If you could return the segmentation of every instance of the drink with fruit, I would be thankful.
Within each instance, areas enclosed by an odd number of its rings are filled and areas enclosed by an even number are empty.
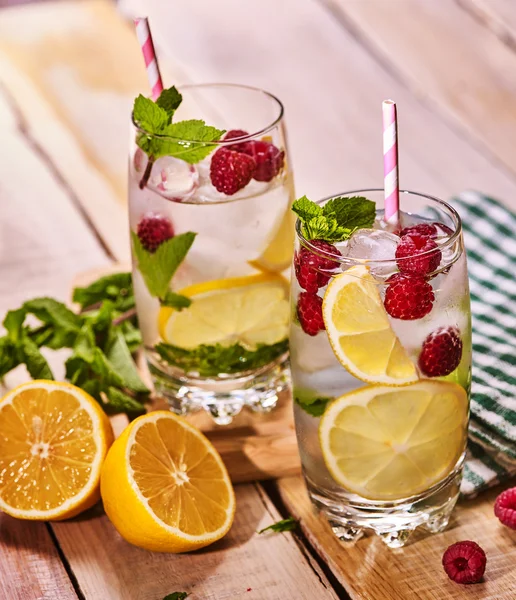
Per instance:
[[[276,404],[278,392],[287,385],[284,370],[287,353],[289,309],[286,270],[290,265],[293,248],[292,177],[288,163],[282,105],[274,96],[257,89],[233,85],[201,85],[163,91],[156,103],[142,96],[135,101],[129,168],[129,211],[133,258],[133,277],[139,322],[149,365],[157,390],[168,398],[172,409],[182,413],[205,408],[219,424],[226,424],[246,405],[258,411],[270,410]]]
[[[411,192],[403,193],[403,208],[395,225],[385,222],[383,190],[364,190],[314,203],[305,198],[296,201],[293,207],[298,216],[292,282],[293,319],[291,324],[290,343],[296,428],[303,469],[312,502],[327,516],[337,536],[348,541],[358,537],[366,530],[374,530],[390,547],[402,546],[415,528],[422,525],[434,533],[443,529],[457,500],[467,437],[471,364],[471,327],[467,269],[459,216],[451,206],[435,198]]]

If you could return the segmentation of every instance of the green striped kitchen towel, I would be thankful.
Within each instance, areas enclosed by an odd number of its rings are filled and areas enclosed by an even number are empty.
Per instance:
[[[464,192],[452,201],[463,219],[464,236],[468,259],[473,319],[473,357],[471,415],[468,451],[461,491],[463,496],[471,497],[485,489],[516,476],[516,215],[497,201],[476,192]]]

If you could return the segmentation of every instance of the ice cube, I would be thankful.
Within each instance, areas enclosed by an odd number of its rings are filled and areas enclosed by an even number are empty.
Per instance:
[[[153,166],[151,176],[149,180],[148,186],[162,196],[167,198],[180,200],[191,195],[198,186],[199,179],[199,175],[195,166],[179,159],[168,156],[158,158]]]
[[[400,239],[398,236],[383,230],[363,228],[359,230],[352,235],[345,247],[339,248],[343,255],[349,258],[363,259],[373,262],[369,266],[372,273],[380,278],[384,278],[395,272],[397,268],[394,262],[396,249]],[[383,265],[372,261],[392,260],[393,262]]]

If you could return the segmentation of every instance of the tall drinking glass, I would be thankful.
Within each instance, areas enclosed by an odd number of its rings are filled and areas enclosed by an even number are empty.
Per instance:
[[[373,189],[341,194],[345,196],[364,196],[376,202],[376,220],[372,229],[359,229],[347,241],[331,245],[307,240],[298,220],[292,283],[293,320],[291,325],[290,344],[296,430],[305,478],[312,503],[327,517],[336,535],[343,540],[355,540],[366,530],[373,530],[391,547],[402,546],[416,527],[424,526],[433,533],[445,528],[458,496],[467,437],[471,368],[471,334],[469,289],[460,218],[452,206],[428,195],[402,191],[400,201],[403,209],[398,227],[387,227],[383,221],[383,190]]]
[[[288,294],[288,273],[294,244],[294,219],[290,209],[293,198],[293,186],[286,140],[282,103],[272,95],[256,88],[225,84],[182,86],[183,102],[174,115],[175,122],[185,119],[203,119],[207,124],[227,131],[207,157],[194,165],[168,155],[151,162],[136,142],[143,136],[151,143],[153,136],[132,123],[129,171],[129,212],[133,257],[133,274],[138,316],[149,366],[157,391],[167,398],[172,410],[182,413],[204,409],[220,424],[226,424],[246,405],[257,411],[267,411],[275,406],[279,392],[286,387],[285,363],[287,358],[289,309]],[[168,143],[189,148],[207,146],[202,140],[164,139]]]

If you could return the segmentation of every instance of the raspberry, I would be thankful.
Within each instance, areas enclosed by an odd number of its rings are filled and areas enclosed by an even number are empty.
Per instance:
[[[297,315],[302,328],[304,332],[311,336],[315,336],[320,331],[326,330],[325,329],[322,313],[322,298],[313,293],[301,292],[298,298],[297,307]]]
[[[296,252],[294,258],[294,268],[297,279],[301,287],[307,291],[313,293],[317,293],[318,289],[325,286],[332,275],[321,272],[335,269],[339,263],[328,258],[315,254],[303,246],[298,253]],[[340,257],[341,255],[337,248],[328,242],[321,240],[312,240],[312,245],[324,252]]]
[[[225,141],[231,140],[233,139],[237,139],[249,136],[249,133],[243,130],[234,129],[236,130],[231,130],[227,132],[223,139]],[[237,143],[227,146],[228,149],[233,150],[239,152],[244,152],[250,142],[240,142],[242,143]]]
[[[403,273],[423,276],[436,270],[440,264],[441,258],[441,252],[435,242],[428,237],[416,232],[403,236],[397,247],[395,255],[398,268]]]
[[[405,228],[399,233],[400,237],[407,235],[411,235],[415,233],[428,237],[432,238],[436,238],[438,235],[438,231],[434,224],[424,223],[421,223]]]
[[[437,377],[449,375],[458,367],[462,356],[463,345],[460,336],[460,331],[454,327],[440,327],[428,335],[423,344],[421,353],[419,357],[419,367],[423,374],[429,377]]]
[[[174,236],[174,230],[172,224],[167,218],[160,215],[150,215],[145,217],[138,223],[137,230],[137,234],[144,248],[153,254],[161,244]]]
[[[495,501],[494,510],[495,516],[499,519],[501,523],[505,525],[511,529],[516,530],[516,487],[505,490],[499,495]]]
[[[384,305],[388,314],[395,318],[406,320],[413,320],[422,318],[431,311],[435,297],[431,285],[428,284],[424,278],[397,273],[393,275],[387,280],[388,286],[385,294]]]
[[[253,158],[245,154],[226,148],[219,148],[212,157],[210,169],[210,174],[211,182],[218,191],[228,195],[232,195],[247,185],[252,178],[256,168],[256,163]]]
[[[449,546],[445,552],[442,559],[443,568],[450,579],[457,583],[464,584],[479,583],[482,579],[485,571],[487,559],[484,550],[476,543],[472,541],[462,541]]]
[[[270,182],[280,171],[283,166],[285,153],[271,143],[259,140],[253,140],[247,143],[243,152],[252,157],[256,163],[256,170],[253,176],[255,180],[263,182]]]

